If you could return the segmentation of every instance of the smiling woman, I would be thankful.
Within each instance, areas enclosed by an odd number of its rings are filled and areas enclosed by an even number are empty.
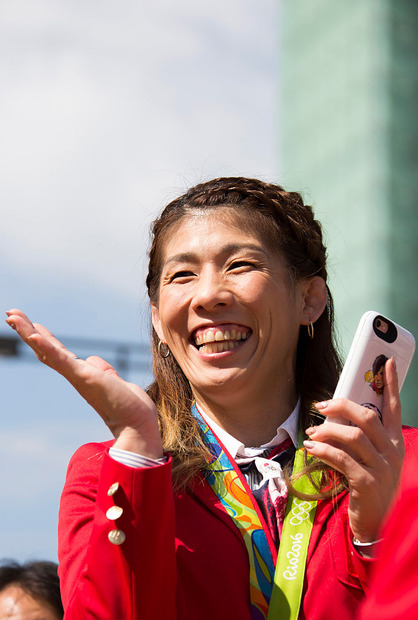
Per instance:
[[[304,429],[314,423],[319,412],[311,411],[313,402],[327,398],[332,392],[338,378],[339,360],[332,339],[333,306],[331,295],[327,296],[325,256],[320,224],[315,220],[311,207],[304,205],[300,196],[273,185],[250,179],[227,178],[216,180],[197,186],[168,206],[154,225],[147,283],[152,306],[154,330],[152,335],[156,381],[150,389],[160,413],[166,447],[174,457],[174,477],[183,482],[205,463],[206,446],[199,447],[197,421],[190,413],[191,401],[202,399],[202,409],[218,421],[230,399],[232,412],[239,411],[239,415],[231,415],[228,408],[223,423],[231,434],[248,445],[261,445],[275,434],[277,427],[290,415],[300,395]],[[246,341],[231,353],[214,356],[214,352],[195,348],[194,335],[210,341],[223,324],[226,332],[229,324]],[[183,365],[179,360],[180,351],[164,359],[158,355],[158,344],[162,339],[175,348],[172,338],[180,338],[181,327],[175,325],[170,339],[170,322],[183,321]],[[196,391],[205,374],[211,373],[214,390],[209,383],[203,393]],[[316,339],[309,338],[306,326],[316,321]]]
[[[8,321],[44,362],[65,376],[103,418],[116,441],[80,447],[70,464],[60,507],[59,550],[62,591],[67,619],[101,618],[158,619],[297,619],[322,620],[332,614],[343,620],[355,618],[364,593],[380,526],[398,488],[404,451],[397,377],[392,359],[385,366],[383,425],[374,413],[350,401],[330,400],[341,368],[333,340],[333,304],[327,285],[326,254],[319,222],[299,194],[254,179],[220,178],[194,187],[167,206],[153,225],[147,282],[152,314],[152,347],[155,381],[146,392],[122,380],[110,365],[100,358],[77,359],[45,329],[17,310],[8,311]],[[408,449],[416,439],[414,431],[406,431]],[[332,417],[344,417],[350,424],[332,424]],[[329,423],[321,424],[325,410]]]
[[[317,319],[328,302],[324,278],[314,275],[304,278],[292,278],[279,246],[266,233],[258,232],[252,221],[251,212],[223,199],[222,203],[205,209],[187,208],[186,213],[165,234],[160,262],[161,268],[156,298],[152,300],[153,324],[157,338],[166,342],[172,353],[172,360],[165,362],[164,376],[174,369],[189,387],[198,406],[246,445],[261,445],[270,439],[295,406],[298,399],[296,376],[297,345],[301,326]],[[239,411],[239,417],[229,415],[229,401],[233,411]]]

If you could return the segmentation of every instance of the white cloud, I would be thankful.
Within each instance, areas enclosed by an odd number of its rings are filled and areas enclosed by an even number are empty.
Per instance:
[[[0,163],[3,173],[0,198],[6,217],[0,252],[12,257],[15,268],[30,267],[94,280],[133,295],[132,279],[123,275],[142,263],[143,248],[139,248],[146,227],[163,204],[170,187],[174,194],[193,182],[220,174],[255,174],[270,177],[275,173],[276,151],[274,128],[275,106],[275,28],[270,24],[274,2],[252,3],[216,3],[198,7],[192,2],[161,3],[111,2],[33,3],[18,1],[4,4],[1,31],[3,90],[0,106]]]
[[[196,182],[215,176],[241,174],[275,178],[278,169],[276,137],[277,8],[275,0],[215,0],[199,4],[191,0],[119,0],[73,0],[64,3],[53,0],[0,0],[2,18],[0,24],[0,211],[0,289],[3,305],[27,309],[57,333],[135,339],[143,319],[141,284],[144,279],[148,224],[165,203]],[[79,444],[106,436],[101,421],[72,395],[61,379],[31,364],[1,362],[2,399],[1,468],[3,472],[2,529],[10,533],[1,553],[14,557],[53,556],[56,543],[56,512],[68,458]]]

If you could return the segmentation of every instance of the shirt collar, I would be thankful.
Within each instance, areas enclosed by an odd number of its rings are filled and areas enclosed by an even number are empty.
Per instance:
[[[276,435],[267,443],[257,447],[245,447],[244,444],[235,438],[222,428],[199,407],[197,407],[199,412],[212,430],[225,447],[234,460],[237,456],[244,457],[253,457],[257,456],[266,450],[282,443],[287,437],[291,438],[293,444],[297,449],[298,439],[298,424],[300,408],[300,397],[294,409],[287,419],[278,427]]]

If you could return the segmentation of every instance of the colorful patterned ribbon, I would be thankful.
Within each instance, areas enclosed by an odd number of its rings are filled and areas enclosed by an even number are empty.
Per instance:
[[[209,427],[199,413],[194,404],[191,411],[198,421],[204,436],[205,442],[213,456],[213,460],[207,464],[207,480],[227,512],[232,518],[242,534],[248,552],[250,563],[250,592],[252,620],[266,620],[271,593],[272,592],[276,557],[274,559],[264,530],[261,524],[259,509],[251,500],[246,483],[238,467],[234,468],[234,462],[222,448]]]
[[[275,566],[277,555],[270,534],[265,531],[262,524],[263,520],[260,510],[244,478],[237,465],[217,439],[194,405],[192,411],[198,422],[203,433],[205,442],[214,458],[207,465],[207,480],[217,496],[225,510],[231,517],[241,533],[248,552],[250,568],[250,595],[252,620],[263,620],[275,618],[286,618],[287,610],[295,608],[295,585],[299,610],[309,536],[305,536],[306,548],[302,550],[300,568],[295,579],[287,580],[282,578],[285,569],[281,569],[283,562],[278,562],[279,576],[277,570],[275,575]],[[282,547],[286,557],[296,542],[287,536],[284,528],[279,554],[283,556]],[[290,496],[288,501],[284,526],[294,515],[287,516],[293,511],[301,512],[297,505],[298,499]],[[302,448],[296,452],[293,474],[304,467]],[[316,502],[312,502],[309,511],[310,516],[309,523],[313,522]],[[298,490],[311,491],[313,487],[299,482]],[[291,585],[289,595],[292,599],[292,604],[287,604],[287,583]],[[282,540],[285,535],[288,539],[287,544]],[[301,447],[302,437],[299,442]],[[284,561],[286,565],[287,556]]]

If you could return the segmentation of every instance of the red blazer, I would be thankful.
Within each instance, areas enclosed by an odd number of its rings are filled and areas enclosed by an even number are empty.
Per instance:
[[[378,558],[373,569],[373,576],[367,598],[362,610],[361,620],[369,620],[375,618],[382,620],[416,620],[418,616],[418,454],[414,454],[405,462],[405,469],[400,499],[395,504],[382,531],[383,540],[378,551]]]
[[[192,492],[173,494],[171,480],[171,463],[144,469],[133,469],[115,461],[106,453],[111,442],[103,444],[89,444],[79,449],[71,460],[61,501],[59,527],[59,551],[61,587],[66,620],[212,620],[251,619],[249,593],[249,564],[247,551],[240,533],[206,482],[197,478]],[[353,547],[347,512],[348,494],[343,492],[335,501],[319,501],[309,547],[300,619],[325,620],[331,617],[341,620],[353,620],[357,615],[373,562],[361,557]],[[124,544],[115,545],[108,541],[108,533],[115,528],[122,530],[126,537]],[[113,504],[123,507],[123,514],[115,521],[108,520],[106,512]],[[406,448],[418,434],[414,429],[406,429],[405,434]],[[117,481],[120,486],[113,496],[108,496],[108,490]]]

